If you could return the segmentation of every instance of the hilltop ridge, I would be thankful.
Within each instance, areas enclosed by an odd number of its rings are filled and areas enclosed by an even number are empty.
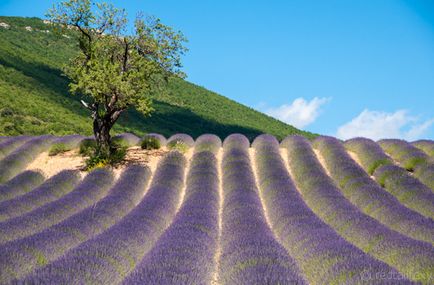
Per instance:
[[[68,80],[62,74],[61,68],[77,50],[69,30],[61,36],[55,34],[52,27],[39,18],[0,17],[0,23],[6,23],[0,27],[0,96],[2,100],[0,107],[0,135],[39,134],[50,134],[61,135],[78,133],[90,135],[92,133],[90,116],[85,109],[81,107],[76,96],[71,96],[68,92]],[[242,133],[250,139],[262,133],[269,133],[280,139],[290,134],[298,134],[308,137],[314,137],[314,134],[300,130],[218,94],[184,80],[175,78],[170,80],[168,87],[168,95],[158,95],[153,98],[155,112],[147,119],[133,109],[124,114],[114,129],[114,133],[129,132],[141,135],[147,132],[157,132],[167,136],[180,132],[187,133],[195,137],[204,133],[213,133],[223,138],[232,133]]]

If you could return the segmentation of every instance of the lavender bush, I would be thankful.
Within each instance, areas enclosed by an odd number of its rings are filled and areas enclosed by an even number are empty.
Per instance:
[[[51,146],[49,151],[49,155],[55,155],[59,153],[65,152],[73,149],[78,148],[82,140],[86,139],[86,137],[85,136],[77,135],[67,135],[54,140]]]
[[[0,223],[0,244],[13,240],[25,237],[36,233],[59,222],[91,205],[104,196],[111,185],[113,181],[113,175],[111,171],[104,169],[97,169],[86,176],[80,184],[72,191],[61,198],[36,209],[23,215]]]
[[[158,241],[154,247],[137,266],[132,274],[122,284],[210,284],[212,280],[212,274],[215,266],[214,260],[218,231],[218,179],[217,161],[214,154],[207,150],[213,150],[217,152],[221,144],[220,140],[214,136],[205,135],[200,137],[195,143],[195,151],[187,178],[185,198],[183,203],[173,222]]]
[[[39,137],[35,137],[31,139],[16,149],[11,153],[5,157],[0,161],[0,183],[3,183],[10,179],[25,169],[26,166],[32,161],[42,152],[47,150],[50,146],[54,138],[51,136],[43,136]]]
[[[143,138],[143,140],[149,138],[154,138],[158,140],[160,144],[160,146],[165,146],[167,144],[167,140],[166,139],[163,135],[154,133],[148,133],[150,134],[146,134]]]
[[[58,199],[72,190],[79,182],[81,178],[78,171],[69,170],[65,170],[47,180],[41,185],[29,193],[15,198],[11,200],[0,202],[0,222],[12,218],[22,215],[35,209],[43,205]]]
[[[117,182],[111,189],[107,196],[93,205],[59,223],[36,234],[28,237],[5,244],[0,247],[0,254],[3,258],[0,261],[0,282],[4,283],[8,282],[14,278],[21,278],[28,274],[32,271],[49,263],[58,258],[68,250],[97,235],[116,223],[132,209],[141,198],[146,188],[150,175],[150,169],[135,165],[127,168]]]
[[[0,184],[0,203],[14,198],[29,192],[33,189],[41,184],[45,179],[44,175],[38,171],[24,171],[13,178],[4,184]]]
[[[218,284],[307,284],[300,273],[298,267],[282,246],[277,241],[267,224],[259,197],[250,163],[248,149],[249,141],[244,135],[235,134],[226,138],[224,142],[224,150],[222,166],[223,174],[223,191],[224,197],[222,217],[221,254],[219,265]]]
[[[403,140],[393,139],[384,139],[377,142],[383,149],[387,153],[403,167],[408,170],[412,171],[415,170],[416,166],[426,164],[429,160],[429,156],[421,150],[413,146],[409,143]]]
[[[394,230],[410,237],[431,243],[434,243],[434,221],[402,205],[396,198],[381,187],[350,157],[343,146],[337,139],[330,137],[317,137],[313,144],[320,152],[333,179],[341,189],[344,196],[364,213],[374,218]]]
[[[160,161],[150,187],[144,198],[132,211],[116,224],[106,231],[82,244],[68,252],[59,259],[55,261],[29,275],[18,283],[34,284],[118,284],[133,270],[136,265],[152,247],[174,218],[180,199],[186,161],[182,154],[175,152],[171,152]]]
[[[261,135],[255,139],[252,145],[255,150],[255,159],[257,168],[259,187],[263,197],[264,204],[267,209],[271,226],[284,247],[300,266],[310,284],[356,284],[363,283],[365,274],[375,277],[382,273],[394,273],[398,275],[396,270],[368,255],[341,237],[328,225],[318,218],[315,214],[306,204],[297,190],[288,173],[279,151],[279,144],[275,137],[268,135]],[[375,280],[376,284],[381,284],[382,280]]]
[[[434,193],[426,186],[412,176],[405,170],[398,166],[394,165],[386,165],[377,169],[374,174],[377,181],[399,200],[402,204],[415,211],[434,220]]]
[[[417,140],[419,141],[412,142],[412,145],[422,150],[423,151],[433,159],[434,159],[434,141],[432,140]]]
[[[369,216],[363,213],[355,206],[348,201],[326,173],[317,159],[309,143],[305,138],[295,136],[286,138],[281,144],[288,150],[288,162],[294,178],[305,202],[315,214],[328,224],[342,237],[370,255],[386,263],[411,280],[421,282],[425,284],[430,284],[434,267],[434,247],[429,243],[412,239],[391,229]]]
[[[427,217],[433,218],[434,212],[434,195],[429,188],[424,185],[419,181],[411,176],[407,171],[393,164],[393,161],[387,156],[379,145],[370,139],[361,138],[357,138],[346,141],[344,145],[348,149],[356,153],[365,171],[372,175],[375,172],[376,181],[382,185],[390,193],[399,200],[400,203],[413,210]]]
[[[384,152],[378,144],[372,140],[367,138],[356,138],[348,140],[344,143],[345,148],[350,151],[356,153],[361,164],[365,171],[371,176],[377,168],[383,165],[388,165],[393,163],[392,159],[384,153]]]
[[[434,192],[434,163],[431,159],[426,153],[407,142],[402,140],[390,139],[385,140],[381,140],[378,142],[383,149],[390,155],[391,155],[394,160],[398,161],[400,165],[406,169],[414,172],[415,177],[427,186]]]
[[[189,148],[193,147],[195,143],[194,139],[190,136],[186,134],[180,133],[179,134],[175,134],[170,137],[167,141],[167,146],[169,146],[172,144],[180,143],[181,142],[187,146]]]
[[[25,136],[15,136],[17,137],[12,137],[6,140],[0,142],[0,160],[7,156],[8,155],[17,148],[19,147],[31,139],[33,137]]]
[[[135,146],[139,144],[141,139],[135,135],[130,133],[125,133],[114,136],[112,139],[113,143],[115,143],[121,146],[126,147],[130,147]]]
[[[201,152],[206,151],[212,152],[214,154],[218,154],[217,153],[221,147],[222,143],[219,137],[215,135],[211,134],[206,134],[199,136],[196,140],[194,152],[197,153]]]

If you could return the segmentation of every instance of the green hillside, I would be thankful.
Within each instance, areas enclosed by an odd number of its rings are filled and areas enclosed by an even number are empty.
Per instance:
[[[77,50],[74,41],[66,34],[62,36],[55,34],[50,26],[43,23],[40,18],[0,17],[0,22],[8,24],[9,28],[0,27],[0,135],[10,135],[29,134],[36,135],[49,133],[59,135],[76,133],[92,135],[91,122],[88,112],[80,105],[77,98],[68,93],[68,80],[62,76],[61,68]],[[215,93],[180,79],[174,79],[169,82],[167,95],[153,98],[155,111],[151,117],[146,118],[134,110],[125,113],[115,128],[113,132],[132,132],[138,135],[142,135],[147,132],[157,132],[167,136],[180,132],[187,133],[194,137],[204,133],[213,133],[223,138],[229,134],[238,132],[252,138],[261,133],[271,133],[280,139],[290,134],[301,134],[311,138],[315,135],[297,129]],[[25,27],[32,27],[30,32]]]

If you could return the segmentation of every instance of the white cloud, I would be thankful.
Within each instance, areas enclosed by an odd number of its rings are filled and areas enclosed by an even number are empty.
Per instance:
[[[303,128],[312,123],[316,120],[320,113],[320,107],[329,101],[330,101],[330,98],[320,98],[316,97],[309,101],[308,101],[303,98],[297,98],[289,105],[284,104],[278,107],[274,108],[269,108],[265,110],[265,113],[282,121],[294,126],[298,128]]]
[[[389,113],[380,111],[372,111],[365,109],[356,117],[349,122],[343,125],[338,128],[336,136],[342,139],[347,139],[355,137],[366,137],[376,140],[386,138],[398,138],[408,140],[415,140],[421,138],[434,123],[434,118],[420,123],[418,118],[408,114],[408,111],[404,110],[399,110],[393,113]]]

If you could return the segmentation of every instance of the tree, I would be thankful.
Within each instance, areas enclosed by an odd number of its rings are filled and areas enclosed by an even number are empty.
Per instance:
[[[182,33],[162,24],[160,20],[154,17],[144,17],[138,15],[134,23],[134,31],[130,34],[125,34],[128,23],[125,10],[116,8],[112,4],[102,3],[94,3],[90,0],[67,0],[59,3],[49,10],[47,14],[54,26],[62,30],[71,29],[75,30],[77,42],[80,51],[64,69],[64,73],[71,79],[69,86],[71,93],[82,95],[82,105],[90,110],[93,121],[93,130],[97,144],[97,154],[107,156],[114,150],[111,144],[110,131],[122,113],[129,107],[134,107],[145,115],[149,114],[152,110],[150,95],[161,90],[161,86],[172,76],[185,76],[181,71],[181,57],[187,50],[184,46],[186,39]]]

